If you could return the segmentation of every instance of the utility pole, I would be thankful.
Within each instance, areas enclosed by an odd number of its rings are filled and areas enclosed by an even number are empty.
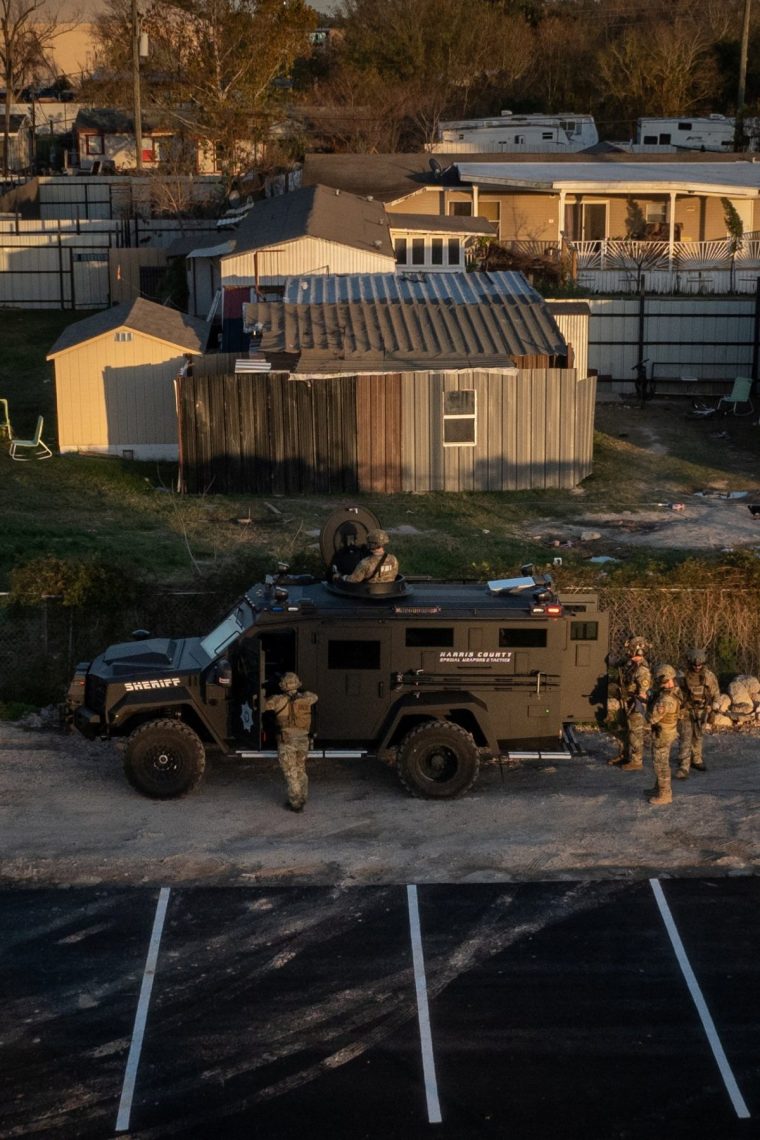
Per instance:
[[[132,28],[132,59],[134,132],[136,151],[136,168],[139,173],[142,169],[142,132],[141,109],[140,58],[140,27],[137,0],[132,0],[131,6]]]
[[[736,93],[736,114],[741,115],[746,95],[746,58],[750,48],[750,11],[752,7],[752,0],[744,0],[744,18],[742,22],[742,48],[739,52],[738,69],[738,87]]]

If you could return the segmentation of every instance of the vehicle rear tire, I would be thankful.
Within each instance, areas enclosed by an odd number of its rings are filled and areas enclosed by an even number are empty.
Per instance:
[[[420,798],[445,799],[460,796],[470,789],[477,778],[479,769],[479,752],[472,735],[458,725],[440,720],[419,724],[402,741],[399,753],[398,770],[402,784],[413,795]]]
[[[197,788],[205,772],[205,747],[195,732],[180,721],[166,719],[146,723],[135,730],[128,738],[124,758],[124,769],[127,780],[133,788],[152,799],[169,799],[181,797]]]

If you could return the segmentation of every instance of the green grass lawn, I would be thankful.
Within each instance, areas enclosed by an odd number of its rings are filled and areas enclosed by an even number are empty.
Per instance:
[[[55,457],[45,462],[14,463],[0,444],[0,590],[7,590],[11,569],[45,553],[67,558],[99,555],[161,583],[197,585],[208,575],[233,575],[242,567],[283,561],[316,568],[317,533],[333,507],[349,501],[345,497],[179,496],[173,490],[177,471],[171,466],[75,456]],[[387,527],[402,531],[394,536],[393,549],[406,573],[456,578],[512,573],[523,561],[550,562],[546,544],[536,538],[535,520],[547,516],[570,523],[591,511],[639,509],[658,497],[676,498],[702,486],[721,485],[727,478],[757,485],[755,429],[748,420],[726,423],[737,437],[732,448],[705,450],[703,424],[689,429],[681,411],[662,411],[669,446],[663,455],[628,437],[625,411],[615,407],[596,434],[594,472],[585,482],[581,493],[554,491],[488,494],[413,494],[361,497]],[[0,335],[4,349],[0,363],[0,396],[7,398],[16,435],[31,435],[38,413],[45,417],[44,439],[55,450],[55,405],[51,366],[44,358],[62,329],[84,313],[0,310]],[[577,579],[583,554],[567,551],[565,570]],[[658,565],[683,556],[676,551],[658,557]],[[237,521],[250,515],[250,526]],[[641,562],[647,552],[631,555]]]

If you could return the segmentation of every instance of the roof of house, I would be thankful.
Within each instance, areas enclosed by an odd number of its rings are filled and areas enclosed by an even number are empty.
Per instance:
[[[745,194],[754,198],[760,188],[760,164],[744,159],[732,163],[704,161],[698,164],[656,163],[641,160],[637,162],[622,164],[605,162],[556,164],[536,161],[511,170],[500,163],[480,162],[458,163],[459,175],[462,182],[558,193],[560,189],[572,192],[600,191],[616,193],[625,192],[632,184],[654,186],[663,191],[719,193],[735,196]]]
[[[134,117],[117,109],[109,108],[80,108],[74,121],[73,127],[74,131],[93,131],[105,134],[131,134],[134,129]],[[159,130],[175,133],[177,128],[173,128],[156,113],[142,112],[142,130],[147,132]]]
[[[243,218],[232,236],[234,251],[230,256],[259,248],[264,248],[308,236],[394,258],[387,216],[383,203],[319,185],[313,185],[256,203]]]
[[[179,311],[142,298],[137,298],[102,311],[70,325],[64,330],[48,353],[47,359],[108,333],[123,328],[130,329],[188,352],[199,354],[204,352],[208,339],[209,327],[206,322]]]
[[[263,326],[259,348],[266,354],[295,353],[293,372],[304,375],[368,372],[512,367],[522,357],[566,355],[566,344],[546,304],[519,273],[492,274],[417,274],[417,280],[387,274],[300,278],[287,282],[283,301],[251,303],[243,306],[244,326],[250,330],[256,322]]]
[[[426,233],[439,233],[462,236],[497,236],[498,227],[483,217],[417,214],[387,211],[390,230]]]
[[[460,171],[463,166],[488,166],[508,173],[513,169],[537,163],[561,176],[564,166],[584,167],[593,166],[612,170],[641,164],[641,156],[625,152],[601,153],[590,151],[537,156],[526,154],[480,154],[477,163],[462,163],[462,154],[435,154],[435,160],[441,171],[433,171],[429,154],[310,154],[305,157],[302,177],[304,186],[317,183],[361,195],[371,195],[387,203],[401,200],[421,191],[437,187],[445,188],[460,185]],[[707,154],[686,151],[676,154],[646,154],[646,167],[665,165],[683,168],[719,164],[752,165],[750,161],[733,154]],[[683,179],[691,179],[694,172],[681,170]]]

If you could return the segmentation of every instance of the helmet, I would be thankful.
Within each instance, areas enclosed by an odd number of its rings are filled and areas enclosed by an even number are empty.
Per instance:
[[[384,546],[390,541],[389,536],[384,530],[373,530],[368,532],[367,537],[367,544],[370,549],[372,549]]]
[[[687,660],[694,665],[705,665],[707,656],[704,648],[690,648],[687,653]]]
[[[632,635],[625,641],[625,648],[630,656],[640,655],[644,655],[647,648],[648,644],[644,638]]]
[[[668,664],[663,664],[658,667],[656,671],[656,681],[675,680],[677,675],[674,667]]]
[[[286,672],[281,678],[279,684],[280,689],[284,692],[294,692],[301,688],[301,682],[298,676],[293,672]]]

